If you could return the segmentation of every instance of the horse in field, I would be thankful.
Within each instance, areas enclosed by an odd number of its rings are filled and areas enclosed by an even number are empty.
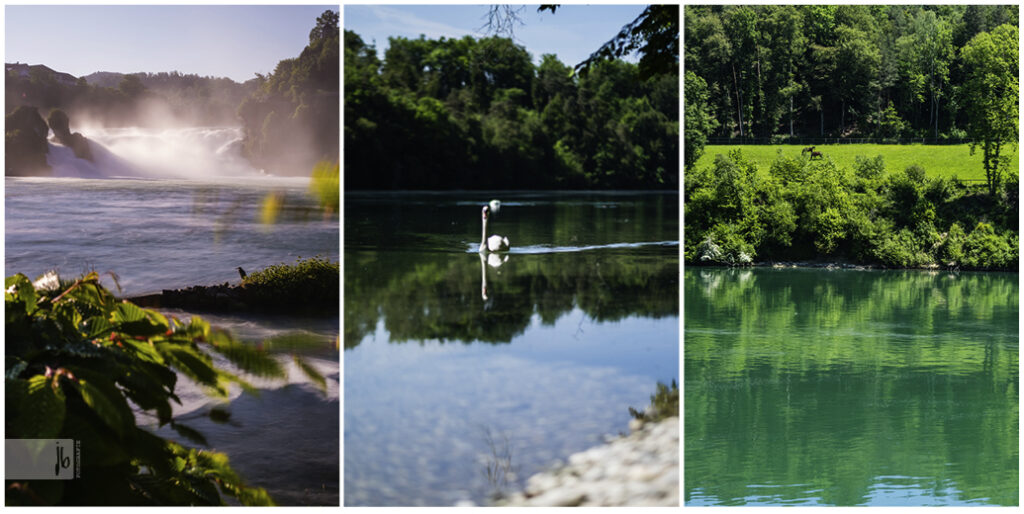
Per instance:
[[[808,146],[810,147],[806,147],[801,151],[802,156],[807,154],[808,152],[812,152],[813,154],[815,147],[813,146]]]
[[[811,151],[811,153],[810,160],[819,159],[823,159],[823,156],[821,152],[815,151]]]

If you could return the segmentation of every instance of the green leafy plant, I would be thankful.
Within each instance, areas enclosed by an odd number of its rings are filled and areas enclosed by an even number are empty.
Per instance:
[[[63,287],[58,280],[31,282],[21,273],[5,279],[5,373],[5,425],[7,438],[69,438],[81,444],[81,475],[73,481],[7,481],[6,504],[11,505],[218,505],[228,496],[245,505],[273,505],[265,489],[247,486],[231,468],[225,454],[187,447],[157,436],[137,425],[136,414],[153,415],[161,426],[168,425],[186,439],[203,445],[203,435],[173,419],[171,402],[181,403],[175,391],[179,373],[204,386],[212,396],[226,397],[233,383],[250,392],[256,389],[241,377],[214,365],[212,354],[217,353],[246,373],[261,377],[284,378],[284,367],[268,353],[246,345],[195,316],[187,323],[115,298],[100,282],[95,271]]]
[[[242,283],[248,297],[257,303],[278,306],[289,306],[296,310],[327,312],[337,312],[339,303],[340,264],[317,256],[311,258],[298,260],[295,264],[277,264],[249,274],[244,278]]]

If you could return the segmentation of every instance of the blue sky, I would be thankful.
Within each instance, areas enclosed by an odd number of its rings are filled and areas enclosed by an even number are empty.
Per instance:
[[[535,5],[526,7],[521,14],[525,24],[515,28],[515,38],[532,56],[535,62],[539,62],[542,54],[555,53],[563,63],[573,65],[583,60],[619,32],[624,25],[633,21],[644,9],[645,5],[563,5],[553,15],[548,11],[538,13]],[[366,43],[375,43],[381,58],[388,44],[388,36],[415,38],[422,34],[431,40],[441,37],[458,38],[467,35],[478,37],[487,36],[479,29],[485,24],[488,7],[484,5],[345,5],[343,27],[358,33]]]
[[[134,6],[120,5],[97,6],[77,5],[40,6],[17,5],[5,7],[5,62],[44,64],[55,70],[79,76],[101,71],[129,73],[171,71],[229,78],[242,82],[254,77],[255,73],[270,73],[280,60],[297,56],[308,42],[308,35],[320,14],[328,8],[339,9],[336,5],[243,6],[239,5],[202,6],[198,5],[161,6],[155,5]]]

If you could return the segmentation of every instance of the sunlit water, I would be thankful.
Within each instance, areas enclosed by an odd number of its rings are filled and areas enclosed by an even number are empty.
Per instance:
[[[6,178],[5,183],[5,276],[20,272],[32,278],[53,269],[68,279],[91,270],[116,273],[123,297],[170,289],[238,281],[237,265],[250,272],[272,265],[318,255],[335,260],[339,259],[338,216],[324,217],[307,194],[308,179],[264,177],[252,170],[241,176],[209,175],[210,171],[187,167],[186,158],[181,176],[193,173],[191,179],[145,179]],[[206,414],[216,403],[182,376],[176,390],[183,403],[174,412],[184,424],[203,432],[213,449],[227,453],[233,466],[249,484],[265,487],[278,504],[339,505],[338,443],[339,407],[338,320],[266,316],[218,315],[199,313],[215,326],[228,329],[243,341],[268,345],[290,370],[285,382],[258,382],[263,393],[257,397],[234,391],[227,407],[232,419],[227,424],[212,423]],[[107,134],[111,147],[124,162],[139,162],[144,155],[133,154],[122,139],[144,138],[149,148],[159,141],[157,133],[135,130]],[[224,134],[213,133],[205,146],[193,146],[195,162],[237,163],[237,156],[225,155]],[[328,391],[322,393],[291,362],[295,352],[328,378]],[[275,224],[260,223],[261,206],[269,194],[282,199],[284,207]],[[91,164],[69,156],[55,157],[66,170],[91,170]],[[267,344],[280,336],[300,334],[305,342],[297,347]],[[166,312],[187,320],[193,313],[170,309]],[[165,427],[157,433],[180,440],[176,433]],[[103,282],[116,292],[116,283],[106,274]],[[124,170],[103,169],[101,176],[121,174]],[[147,418],[140,417],[140,425],[153,426]],[[199,129],[193,136],[205,137]]]
[[[238,265],[249,271],[318,254],[336,260],[339,254],[337,216],[326,220],[314,207],[307,193],[308,179],[256,177],[248,179],[180,180],[153,180],[18,178],[5,178],[5,262],[7,275],[20,272],[32,278],[55,268],[63,277],[73,277],[91,270],[117,273],[124,294],[135,295],[194,285],[208,285],[239,280]],[[269,193],[283,194],[285,206],[291,206],[274,225],[260,223],[260,207]]]
[[[685,382],[685,499],[687,505],[1018,505],[1018,274],[994,273],[906,272],[695,268],[684,272]]]
[[[482,258],[477,252],[481,235],[480,209],[494,194],[347,194],[345,200],[345,505],[452,505],[465,500],[484,505],[497,494],[521,488],[526,478],[573,453],[601,443],[605,435],[628,431],[629,407],[645,408],[658,383],[678,380],[678,196],[667,194],[500,193],[501,211],[490,219],[488,231],[508,236],[513,248],[507,255]],[[502,469],[488,478],[487,469]]]

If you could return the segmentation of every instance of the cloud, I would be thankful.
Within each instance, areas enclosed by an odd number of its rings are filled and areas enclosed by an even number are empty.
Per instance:
[[[411,12],[401,9],[383,6],[365,6],[370,14],[379,20],[375,31],[391,34],[413,34],[417,36],[421,34],[431,39],[436,39],[441,37],[458,38],[476,31],[457,27],[443,23],[422,18]]]

